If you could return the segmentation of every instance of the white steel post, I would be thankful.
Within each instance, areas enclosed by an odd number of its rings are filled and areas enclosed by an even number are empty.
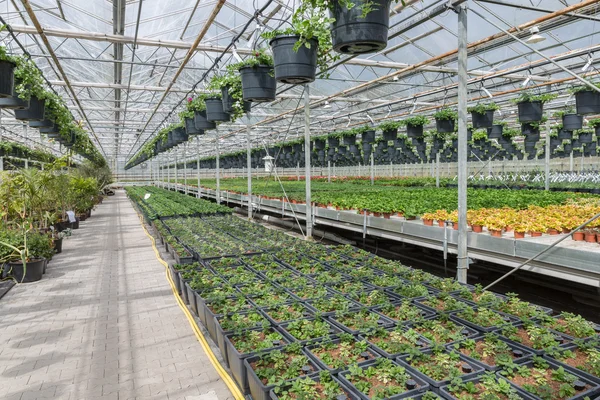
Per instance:
[[[436,187],[439,188],[440,186],[440,155],[439,150],[436,154]]]
[[[458,210],[459,214],[458,251],[457,280],[461,283],[467,283],[468,258],[467,247],[467,177],[468,173],[467,168],[467,87],[467,12],[466,5],[460,5],[458,8],[458,112],[459,116],[458,121]]]
[[[304,134],[305,140],[305,163],[306,209],[306,238],[312,238],[312,211],[311,188],[311,164],[310,141],[310,107],[309,84],[304,84],[305,92],[305,130]]]
[[[569,163],[570,161],[570,167],[569,171],[572,172],[574,171],[574,159],[573,150],[571,150],[570,154],[570,158]]]
[[[219,136],[218,131],[219,130],[215,129],[216,133],[216,143],[215,147],[216,151],[216,199],[218,205],[221,201],[220,196],[220,159],[219,140]]]
[[[371,185],[374,185],[374,154],[375,153],[371,152],[370,167],[370,175]]]
[[[248,123],[247,121],[247,174],[248,210],[248,219],[252,219],[252,180],[251,157],[251,115],[249,111],[247,114]]]
[[[175,190],[178,190],[179,181],[178,180],[178,159],[176,151],[174,155],[175,159],[174,162],[175,162],[174,166],[175,184]]]
[[[327,172],[328,176],[328,183],[331,183],[331,163],[329,159],[328,162]]]
[[[187,196],[188,192],[187,179],[187,141],[184,145],[183,161],[184,163],[184,192]]]
[[[550,133],[551,135],[550,121],[548,120],[545,127],[546,129],[545,153],[545,191],[550,191],[550,156],[551,146],[550,144],[551,140]]]
[[[197,198],[201,198],[201,187],[200,166],[200,138],[198,135],[196,139],[197,143]]]

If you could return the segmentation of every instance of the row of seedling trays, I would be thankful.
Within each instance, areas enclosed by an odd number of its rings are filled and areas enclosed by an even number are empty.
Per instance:
[[[501,399],[580,399],[600,394],[600,352],[598,348],[598,326],[578,316],[565,313],[552,317],[552,310],[521,301],[515,295],[503,296],[445,279],[345,247],[335,251],[316,244],[313,251],[300,253],[290,249],[277,252],[277,257],[267,254],[215,259],[198,264],[178,266],[172,271],[182,295],[218,345],[233,377],[243,391],[255,400],[313,398],[351,399],[490,398],[490,393]]]

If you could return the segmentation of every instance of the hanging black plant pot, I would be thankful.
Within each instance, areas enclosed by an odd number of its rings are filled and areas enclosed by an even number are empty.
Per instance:
[[[488,110],[483,114],[476,112],[471,113],[472,117],[473,129],[485,128],[491,128],[493,125],[494,114],[494,110]]]
[[[558,139],[565,140],[565,139],[570,140],[573,138],[572,132],[562,129],[563,130],[558,131]]]
[[[455,120],[453,119],[439,119],[435,118],[436,124],[436,129],[438,133],[450,133],[454,132],[455,128]]]
[[[329,149],[334,148],[339,146],[339,138],[335,137],[329,137],[327,138]]]
[[[276,81],[273,75],[273,67],[267,66],[262,66],[252,67],[248,66],[242,68],[239,70],[242,82],[243,98],[244,101],[257,102],[267,102],[275,100],[276,96]]]
[[[320,150],[324,150],[325,148],[326,143],[324,139],[315,139],[314,143],[315,149]]]
[[[195,126],[197,130],[208,130],[215,129],[216,127],[215,123],[211,122],[207,120],[206,110],[202,110],[204,111],[197,111],[195,112],[194,121]]]
[[[347,149],[346,148],[345,146],[339,146],[337,149],[339,154],[345,154]]]
[[[16,64],[10,61],[4,60],[0,60],[0,98],[9,97],[13,96],[14,82],[14,71]]]
[[[52,126],[48,127],[41,127],[39,128],[39,132],[43,134],[56,133],[57,135],[60,131],[60,129],[57,124],[52,123]]]
[[[233,105],[235,101],[229,93],[229,87],[226,86],[221,89],[223,108],[224,113],[233,113]],[[251,103],[247,101],[242,101],[244,112],[249,112],[251,109]]]
[[[593,136],[591,132],[581,132],[583,133],[579,133],[579,137],[578,138],[581,143],[591,143],[593,138],[592,136]]]
[[[594,114],[600,113],[600,93],[591,90],[589,91],[582,91],[575,94],[576,104],[576,108],[577,114],[581,115]]]
[[[563,129],[567,130],[568,131],[574,131],[582,128],[583,122],[583,117],[579,115],[575,114],[567,114],[562,117],[563,123]]]
[[[348,149],[349,152],[354,155],[360,154],[360,149],[355,145],[350,145]]]
[[[223,110],[223,103],[221,99],[217,98],[211,98],[205,100],[206,108],[206,117],[209,122],[224,122],[230,120],[230,115]]]
[[[317,61],[318,42],[312,38],[309,42],[310,49],[303,44],[295,52],[294,47],[300,36],[296,35],[275,36],[269,43],[272,48],[274,65],[275,81],[287,84],[301,84],[315,81]]]
[[[179,127],[174,129],[169,133],[170,137],[172,134],[173,141],[178,144],[182,143],[187,141],[189,137],[188,136],[183,127]]]
[[[362,147],[364,153],[371,153],[372,149],[372,144],[363,142]]]
[[[29,108],[29,100],[24,100],[20,99],[16,90],[16,86],[17,86],[19,82],[14,82],[12,96],[4,98],[0,98],[0,108],[18,110],[25,110]]]
[[[488,138],[493,139],[498,139],[502,138],[503,130],[504,126],[502,125],[494,125],[489,129],[488,130]]]
[[[45,119],[44,120],[36,121],[29,121],[28,123],[29,127],[36,128],[52,127],[53,126],[53,122],[49,120]]]
[[[397,129],[393,129],[391,130],[386,130],[382,132],[383,136],[383,138],[385,141],[389,141],[396,140],[397,138],[398,131]]]
[[[204,134],[204,131],[196,128],[195,123],[193,118],[185,118],[184,120],[184,124],[185,130],[188,136],[196,135],[200,135]]]
[[[33,96],[32,96],[29,103],[29,108],[25,110],[15,110],[15,118],[19,120],[38,121],[44,120],[45,114],[45,100],[40,100]]]
[[[389,25],[389,8],[390,2],[387,0],[373,0],[371,3],[372,10],[363,19],[362,14],[363,7],[367,1],[365,0],[356,0],[353,8],[348,9],[337,1],[333,1],[333,6],[330,10],[331,15],[335,20],[332,25],[332,41],[334,50],[339,53],[346,54],[363,54],[376,52],[384,49],[387,45]]]
[[[362,133],[362,140],[363,144],[366,143],[374,143],[375,141],[375,131],[373,130],[368,130]]]
[[[423,136],[423,126],[421,125],[412,125],[408,124],[407,127],[407,133],[408,137],[413,138],[419,138]]]
[[[353,145],[356,143],[356,135],[350,135],[348,136],[343,136],[343,143],[348,146]]]
[[[535,101],[531,102],[522,102],[517,104],[518,108],[519,120],[521,123],[534,122],[538,122],[542,120],[543,114],[543,103],[540,101]]]

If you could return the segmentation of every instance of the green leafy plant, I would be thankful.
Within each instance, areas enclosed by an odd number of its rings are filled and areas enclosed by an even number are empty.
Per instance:
[[[458,114],[456,110],[449,108],[446,107],[439,110],[433,115],[436,120],[457,120],[458,118]]]
[[[495,103],[492,102],[488,103],[478,103],[477,105],[466,108],[469,113],[477,113],[483,115],[484,115],[489,111],[495,111],[500,109],[500,107]]]
[[[408,391],[407,383],[411,378],[405,368],[388,359],[378,358],[374,364],[367,367],[360,367],[356,365],[350,366],[348,372],[344,375],[358,390],[374,400],[382,400]]]
[[[408,118],[402,121],[407,125],[414,126],[421,126],[425,125],[429,123],[429,119],[427,117],[420,115]]]
[[[556,94],[548,93],[538,94],[534,94],[530,92],[521,92],[519,96],[512,101],[515,103],[534,102],[538,102],[545,103],[554,99],[559,96]]]

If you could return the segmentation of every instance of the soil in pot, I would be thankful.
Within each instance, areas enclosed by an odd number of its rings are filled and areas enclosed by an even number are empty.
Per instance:
[[[276,79],[272,76],[273,68],[269,66],[258,66],[256,67],[244,67],[239,70],[241,76],[242,82],[243,100],[253,102],[266,102],[275,100],[276,94]]]
[[[317,60],[318,44],[315,39],[309,41],[310,48],[302,44],[296,51],[294,47],[300,36],[278,36],[270,41],[273,53],[275,80],[287,84],[301,84],[315,81]]]
[[[386,0],[374,0],[371,5],[372,9],[364,18],[362,15],[363,5],[368,2],[364,0],[355,1],[355,6],[349,9],[337,1],[332,2],[332,8],[330,12],[335,21],[332,26],[332,40],[334,51],[344,54],[363,54],[376,52],[384,49],[387,45],[389,25],[389,8],[390,2]]]

